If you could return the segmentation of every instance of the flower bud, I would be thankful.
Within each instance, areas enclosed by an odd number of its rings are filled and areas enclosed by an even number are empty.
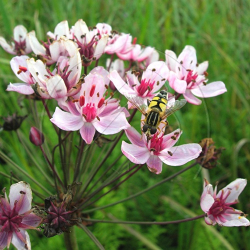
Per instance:
[[[36,127],[31,127],[30,131],[30,135],[29,136],[30,140],[33,144],[37,146],[41,146],[44,142],[44,137],[43,133],[39,131]]]

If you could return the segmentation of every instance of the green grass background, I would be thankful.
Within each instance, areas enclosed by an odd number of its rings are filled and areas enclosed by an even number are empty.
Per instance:
[[[79,19],[83,19],[90,27],[99,22],[109,23],[113,29],[130,34],[138,39],[138,43],[155,47],[163,60],[165,49],[170,49],[179,54],[186,44],[196,47],[199,62],[209,60],[209,81],[221,80],[225,83],[228,91],[220,96],[204,100],[201,106],[186,105],[170,122],[177,128],[176,117],[180,121],[183,132],[181,143],[198,142],[205,137],[212,137],[218,147],[226,148],[222,155],[217,167],[208,172],[212,184],[220,180],[219,188],[225,186],[236,178],[245,178],[249,180],[250,154],[250,122],[249,109],[250,103],[249,78],[250,0],[229,0],[217,1],[213,0],[147,1],[112,1],[108,0],[84,1],[58,0],[50,1],[0,0],[0,35],[9,40],[16,25],[22,24],[30,31],[34,29],[39,39],[45,39],[47,30],[53,31],[56,24],[63,20],[68,20],[70,27]],[[98,224],[89,227],[106,249],[249,249],[250,232],[248,228],[223,228],[219,226],[211,227],[205,226],[201,220],[178,225],[158,226],[127,226]],[[208,173],[196,167],[172,181],[131,201],[91,214],[92,218],[107,218],[109,212],[118,219],[131,220],[163,221],[180,219],[201,214],[199,201],[202,190],[202,178]],[[0,87],[1,103],[0,116],[6,116],[16,111],[20,114],[26,114],[30,109],[28,100],[24,100],[16,93],[5,92],[7,84],[18,82],[9,66],[9,60],[13,57],[0,48]],[[152,174],[145,168],[107,198],[101,199],[97,205],[104,205],[116,201],[152,185],[182,168],[165,166],[161,175],[157,176]],[[0,132],[0,149],[34,177],[38,178],[37,169],[18,142],[15,133]],[[36,232],[30,232],[33,249],[64,249],[63,235],[48,239]],[[250,188],[246,187],[240,198],[240,203],[236,207],[250,214]],[[82,231],[77,229],[79,249],[96,249],[96,247]],[[22,125],[22,135],[27,137],[30,126],[34,125],[31,115]],[[44,164],[39,153],[32,149],[38,164]],[[44,122],[44,129],[53,142],[53,135],[49,134],[50,124]],[[1,177],[1,188],[10,184],[8,179]],[[10,172],[8,165],[2,164],[1,171]],[[120,148],[116,147],[114,156],[119,154]],[[42,176],[38,180],[45,184]],[[38,111],[42,107],[38,105]]]

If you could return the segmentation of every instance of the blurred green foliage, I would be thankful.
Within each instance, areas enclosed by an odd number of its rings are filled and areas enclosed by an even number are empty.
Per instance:
[[[179,54],[186,44],[196,47],[199,62],[209,60],[209,81],[221,80],[225,83],[228,91],[220,96],[204,100],[201,106],[186,105],[175,117],[169,120],[171,125],[176,129],[180,120],[183,133],[180,143],[198,142],[205,137],[212,137],[218,147],[226,148],[219,162],[218,167],[209,171],[211,183],[219,182],[219,188],[225,186],[236,178],[249,178],[250,154],[249,78],[250,0],[229,0],[225,1],[205,0],[186,0],[174,1],[164,0],[114,1],[110,0],[82,1],[60,0],[44,1],[38,0],[34,1],[26,0],[19,1],[9,0],[0,0],[0,35],[10,40],[15,26],[22,23],[29,31],[34,29],[39,39],[45,39],[47,30],[53,31],[56,24],[63,20],[68,20],[70,27],[79,19],[83,19],[90,27],[99,22],[109,23],[114,30],[131,34],[141,44],[155,47],[163,60],[165,49],[170,49]],[[137,238],[131,230],[115,224],[96,224],[89,227],[106,249],[203,249],[248,249],[250,234],[248,228],[222,228],[216,225],[214,233],[199,221],[177,225],[159,226],[130,226],[151,242],[155,247],[150,246]],[[164,221],[182,219],[192,215],[182,208],[184,207],[196,215],[202,214],[199,203],[204,173],[198,166],[171,181],[130,201],[90,214],[91,218],[108,218],[108,213],[122,220]],[[16,93],[5,91],[7,84],[18,82],[10,68],[9,60],[13,57],[0,48],[0,80],[1,102],[0,116],[6,116],[15,112],[24,115],[31,112],[31,103]],[[99,201],[97,205],[105,205],[137,192],[176,172],[176,167],[165,166],[161,175],[156,176],[144,168],[118,189]],[[37,169],[20,144],[15,133],[1,132],[0,147],[13,161],[17,163],[31,175],[37,178]],[[63,235],[48,239],[33,230],[30,234],[33,249],[64,249]],[[39,164],[44,164],[44,158],[27,141],[30,126],[36,125],[30,114],[23,124],[21,134]],[[241,203],[236,206],[247,214],[250,214],[250,188],[247,186],[240,198]],[[76,229],[80,249],[97,249],[82,230]],[[52,134],[51,125],[45,116],[42,126],[48,141],[48,147],[57,142],[56,136]],[[118,144],[107,163],[107,167],[120,153],[120,146]],[[164,200],[162,196],[171,197],[180,207]],[[8,186],[9,180],[1,176],[1,187]],[[1,171],[10,172],[8,165],[2,164]],[[114,168],[115,171],[126,158],[122,157]],[[39,176],[40,183],[47,185],[43,176]],[[50,102],[49,106],[53,112],[55,104]],[[41,103],[37,102],[37,110],[41,110]],[[39,111],[38,115],[41,119],[44,115]],[[35,197],[36,202],[42,201]]]

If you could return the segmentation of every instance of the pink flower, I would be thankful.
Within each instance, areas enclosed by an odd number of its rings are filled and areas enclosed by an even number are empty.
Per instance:
[[[187,144],[179,146],[174,146],[178,140],[182,132],[178,129],[167,135],[160,134],[156,133],[148,142],[145,134],[141,135],[132,127],[131,127],[125,131],[128,138],[132,144],[129,144],[123,141],[121,149],[124,155],[132,162],[136,164],[142,164],[146,163],[150,171],[155,173],[160,174],[162,170],[162,162],[168,165],[173,166],[179,166],[184,164],[198,157],[202,149],[199,144]]]
[[[51,121],[63,130],[70,131],[74,131],[79,130],[82,137],[89,145],[92,141],[96,130],[100,133],[105,135],[119,133],[122,129],[126,129],[130,126],[126,119],[127,110],[119,107],[119,101],[111,98],[105,99],[104,95],[107,89],[109,81],[107,77],[108,72],[103,67],[97,67],[90,72],[84,79],[84,84],[82,84],[79,94],[79,99],[68,103],[69,112],[64,112],[57,107]]]
[[[14,91],[25,95],[29,95],[34,93],[34,90],[32,89],[32,85],[36,83],[35,79],[32,76],[27,67],[27,61],[25,60],[29,59],[29,57],[24,55],[22,56],[17,56],[11,59],[10,64],[13,71],[19,79],[23,81],[25,83],[13,83],[15,84],[10,83],[7,88],[7,91]]]
[[[132,36],[128,34],[124,34],[118,35],[120,34],[116,34],[110,39],[109,39],[104,51],[108,54],[112,54],[116,53],[120,55],[125,54],[132,50],[133,49],[132,40]],[[120,59],[122,59],[121,57]]]
[[[140,48],[142,47],[138,44],[131,44],[130,47],[131,48],[127,50],[129,51],[124,51],[118,52],[116,53],[119,58],[123,60],[131,60],[141,62],[145,60],[151,56],[154,51],[154,48],[148,46],[144,48]]]
[[[6,245],[8,249],[11,242],[17,249],[31,249],[29,236],[26,230],[29,229],[36,229],[40,224],[43,219],[34,214],[31,209],[32,196],[32,192],[28,183],[23,182],[19,182],[19,183],[11,185],[10,190],[9,197],[10,201],[9,202],[6,193],[4,198],[0,198],[0,249],[6,248]]]
[[[113,71],[109,74],[109,78],[113,83],[118,91],[122,94],[127,97],[141,97],[146,105],[147,103],[147,99],[152,99],[157,91],[162,87],[167,79],[169,74],[169,70],[164,62],[159,61],[151,63],[143,73],[140,82],[136,75],[131,73],[132,72],[127,72],[127,83],[122,79],[117,71]]]
[[[97,31],[98,32],[100,36],[107,35],[111,35],[112,28],[109,24],[103,23],[99,23],[96,25]]]
[[[57,24],[55,28],[54,33],[50,32],[52,31],[47,32],[47,35],[53,39],[55,40],[59,40],[62,36],[66,37],[68,39],[73,39],[73,35],[71,33],[69,29],[68,22],[69,21],[65,20]]]
[[[35,35],[35,34],[34,30],[27,34],[27,30],[23,25],[19,25],[14,28],[14,44],[13,41],[11,45],[9,45],[3,37],[0,37],[0,44],[6,52],[16,55],[24,55],[29,53],[32,51],[29,42],[26,35],[31,34]]]
[[[98,34],[98,32],[96,28],[92,30],[89,30],[85,22],[81,19],[76,22],[74,27],[72,28],[74,36],[74,39],[80,49],[79,51],[82,56],[84,56],[83,61],[83,65],[86,66],[90,65],[93,59],[99,59],[104,52],[105,47],[108,41],[108,34]]]
[[[80,78],[82,68],[80,55],[77,49],[75,47],[75,52],[70,58],[63,56],[59,57],[55,69],[51,72],[44,63],[40,60],[35,61],[33,58],[27,60],[27,66],[29,71],[35,80],[37,84],[33,87],[37,93],[44,99],[48,99],[52,98],[58,100],[59,104],[64,106],[63,102],[64,103],[68,97],[68,96],[72,96],[79,92],[80,88],[79,80]]]
[[[222,94],[227,91],[224,83],[220,81],[213,82],[207,85],[207,74],[208,62],[206,61],[200,64],[197,63],[196,51],[194,47],[190,46],[186,46],[178,58],[174,52],[169,50],[165,51],[166,58],[166,62],[169,68],[170,72],[168,80],[170,87],[174,89],[178,93],[183,94],[184,98],[190,103],[197,105],[201,104],[201,100],[200,100],[194,96],[205,98],[216,96]]]
[[[217,185],[214,190],[211,184],[209,184],[207,180],[204,180],[204,189],[201,198],[200,204],[202,210],[206,213],[205,222],[209,225],[214,225],[217,223],[222,226],[232,227],[233,226],[249,226],[250,224],[249,220],[245,218],[245,216],[243,212],[235,209],[230,206],[238,203],[238,197],[243,190],[247,183],[247,179],[240,179],[238,178],[217,193]]]
[[[49,39],[47,43],[43,42],[42,46],[40,43],[33,32],[28,35],[29,42],[33,52],[43,58],[47,65],[50,65],[56,62],[57,62],[58,58],[62,56],[67,57],[72,57],[76,53],[77,45],[72,41],[68,39],[64,36],[61,36],[59,39],[52,42]]]

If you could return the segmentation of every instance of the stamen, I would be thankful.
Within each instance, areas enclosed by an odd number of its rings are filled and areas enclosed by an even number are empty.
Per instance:
[[[99,102],[98,104],[98,108],[100,108],[104,103],[105,99],[102,97]]]
[[[137,37],[136,36],[133,40],[132,44],[135,45],[137,41]]]
[[[96,86],[97,85],[93,84],[90,91],[90,96],[91,98],[94,94]]]
[[[81,107],[84,106],[85,102],[85,97],[84,96],[80,96],[79,102]]]
[[[22,72],[26,72],[27,70],[27,68],[23,66],[20,66],[19,64],[19,71],[16,73],[20,74]]]

